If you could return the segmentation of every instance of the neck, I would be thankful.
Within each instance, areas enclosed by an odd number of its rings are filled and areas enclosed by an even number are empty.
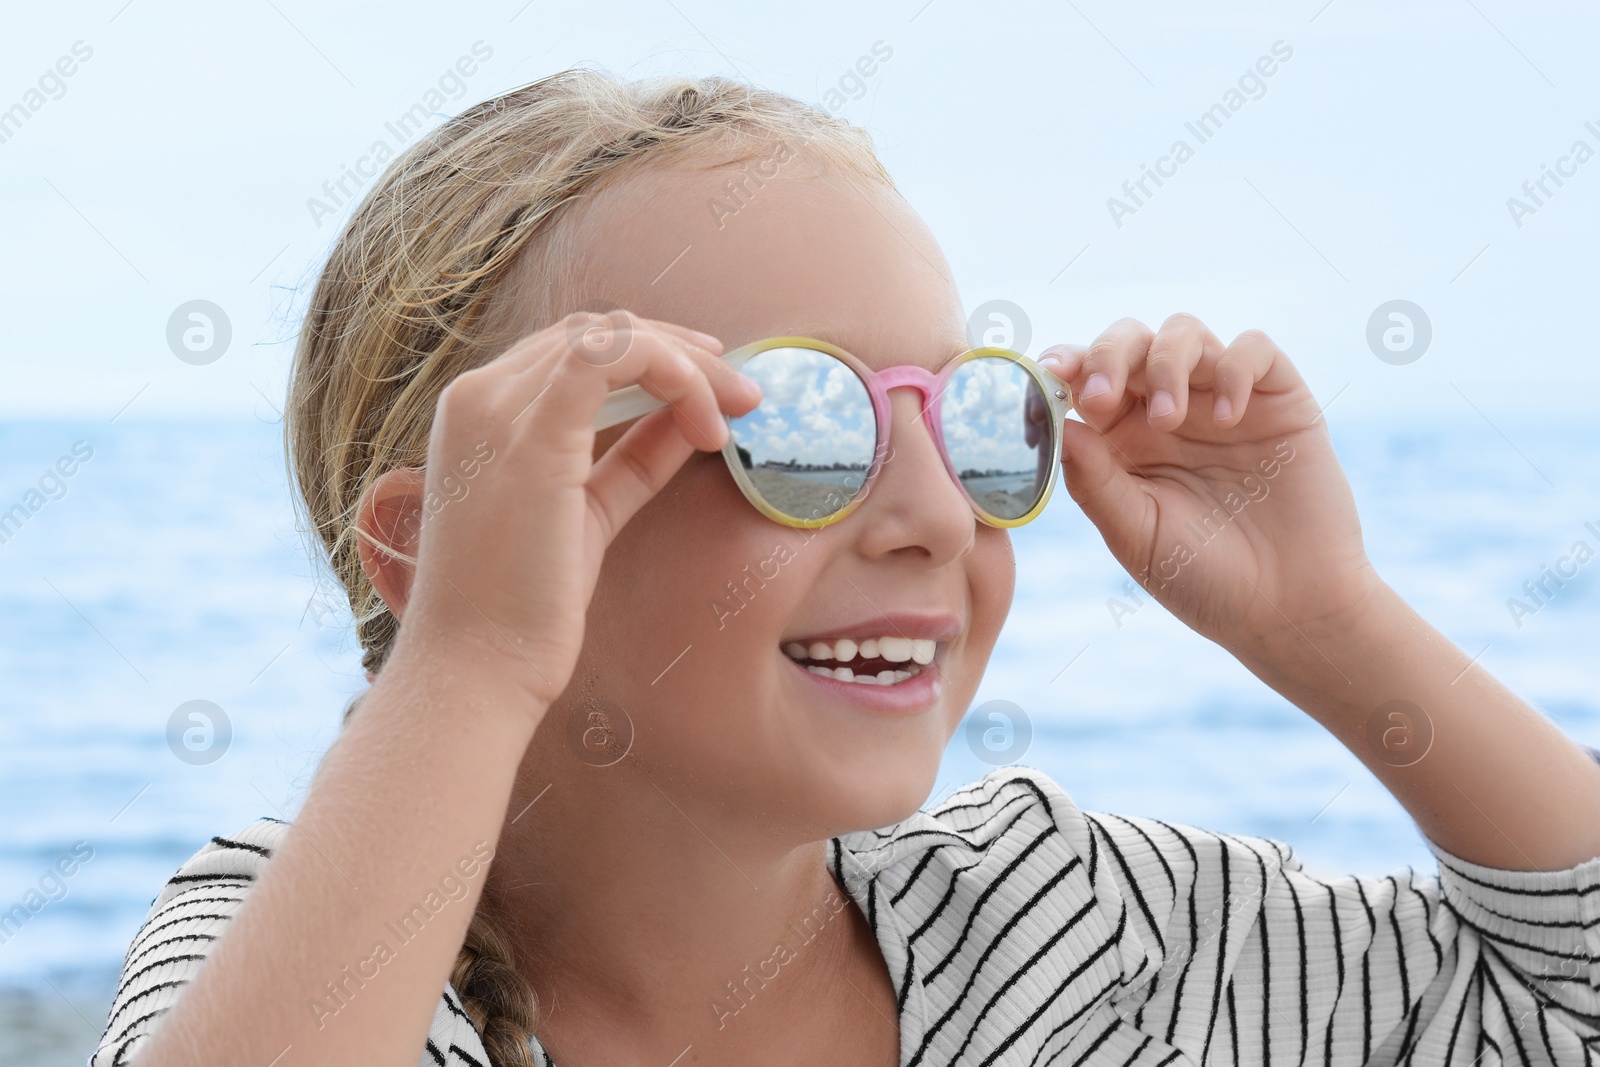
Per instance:
[[[537,746],[531,749],[510,804],[486,893],[517,953],[517,966],[539,995],[539,1037],[549,1050],[610,1048],[667,1063],[691,1044],[711,1061],[771,1039],[785,1020],[827,1018],[811,1012],[857,996],[844,981],[877,946],[861,912],[831,874],[828,842],[791,827],[786,834],[770,818],[701,802],[681,784],[647,770],[632,756],[603,769]]]

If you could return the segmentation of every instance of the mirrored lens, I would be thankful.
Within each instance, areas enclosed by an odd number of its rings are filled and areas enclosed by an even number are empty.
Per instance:
[[[739,369],[760,384],[763,399],[753,411],[730,421],[731,434],[744,469],[759,494],[774,510],[799,519],[823,519],[847,505],[863,489],[876,445],[876,423],[870,395],[863,381],[846,365],[827,353],[805,348],[772,348],[751,358]]]
[[[1019,363],[997,356],[979,356],[965,362],[954,371],[941,398],[941,427],[951,462],[964,489],[981,510],[1002,519],[1019,519],[1035,506],[1044,493],[1055,466],[1050,407],[1037,381]]]

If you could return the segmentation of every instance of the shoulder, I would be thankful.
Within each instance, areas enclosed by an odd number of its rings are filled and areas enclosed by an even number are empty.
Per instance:
[[[1124,909],[1104,871],[1107,862],[1088,820],[1064,789],[1044,772],[1020,765],[993,770],[937,805],[891,826],[837,837],[835,869],[872,924],[898,987],[903,1017],[977,1029],[985,1016],[973,1005],[1002,1004],[1005,1018],[1036,1018],[1058,994],[1086,1003],[1119,986],[1129,969],[1140,964],[1147,953],[1128,934]]]
[[[177,900],[194,898],[197,894],[214,892],[230,901],[239,901],[264,870],[274,852],[287,836],[291,826],[280,819],[262,818],[232,835],[213,837],[184,863],[162,888],[152,904],[151,916],[168,908]]]
[[[180,996],[292,830],[290,823],[265,817],[232,834],[214,837],[185,861],[159,891],[144,922],[129,945],[104,1030],[89,1067],[111,1067],[126,1064]],[[422,1060],[427,1063],[488,1063],[481,1042],[453,989],[447,983],[430,1027],[429,1044]]]
[[[887,937],[904,943],[913,959],[897,973],[917,975],[940,1011],[966,1003],[968,981],[993,990],[994,997],[1022,997],[1014,1005],[1024,1016],[1043,1007],[1031,998],[1071,988],[1083,1003],[1146,983],[1161,965],[1168,924],[1177,920],[1179,901],[1208,901],[1219,885],[1223,896],[1294,862],[1286,846],[1142,817],[1086,811],[1048,773],[1015,764],[991,771],[936,806],[888,827],[838,837],[835,866],[877,930],[885,924],[898,929]],[[916,998],[918,984],[906,977],[901,987]],[[1025,990],[1014,982],[1024,972],[1032,975]]]
[[[986,854],[1015,856],[1025,848],[1042,849],[1082,864],[1091,881],[1182,883],[1214,856],[1273,870],[1299,871],[1301,863],[1290,845],[1281,841],[1212,831],[1152,817],[1084,810],[1051,775],[1030,766],[1010,765],[997,769],[950,795],[940,804],[887,827],[844,834],[837,839],[861,868],[872,875],[907,875],[920,864],[966,865]]]
[[[147,916],[125,952],[120,978],[98,1047],[90,1062],[93,1067],[125,1064],[176,1001],[227,926],[289,829],[285,822],[263,818],[228,837],[214,837],[180,866],[157,894]]]
[[[842,881],[853,892],[866,893],[911,919],[914,928],[947,922],[964,923],[971,912],[991,905],[1007,909],[1045,894],[1062,901],[1064,894],[1088,902],[1102,859],[1085,815],[1056,781],[1035,768],[1013,765],[991,771],[928,810],[921,810],[890,826],[840,835],[833,860]]]
[[[876,875],[908,875],[921,864],[964,865],[987,853],[1010,854],[1042,836],[1062,835],[1062,845],[1075,854],[1087,855],[1092,849],[1087,820],[1067,792],[1044,772],[1026,766],[1010,765],[992,771],[952,794],[933,809],[917,811],[906,819],[886,827],[839,835],[840,843],[862,869]]]

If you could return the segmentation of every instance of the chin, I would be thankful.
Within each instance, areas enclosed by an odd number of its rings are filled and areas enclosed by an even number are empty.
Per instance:
[[[794,807],[789,810],[806,813],[805,824],[797,828],[804,837],[821,840],[849,832],[881,828],[908,818],[927,801],[937,779],[945,739],[913,734],[843,751],[832,745],[820,745],[807,759],[808,766],[789,766],[787,775]]]
[[[907,819],[927,801],[937,778],[939,761],[913,763],[905,758],[896,761],[901,765],[893,768],[880,767],[877,772],[858,781],[850,799],[851,809],[833,834],[884,827]]]

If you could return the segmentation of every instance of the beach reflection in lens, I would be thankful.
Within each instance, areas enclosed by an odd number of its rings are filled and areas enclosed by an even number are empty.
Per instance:
[[[941,426],[950,460],[964,489],[982,511],[1002,519],[1018,519],[1034,507],[1044,490],[1053,467],[1050,429],[1040,424],[1040,411],[1048,420],[1049,405],[1035,379],[1019,363],[998,356],[976,356],[953,371],[941,399]]]
[[[783,347],[758,353],[739,368],[761,386],[762,400],[752,412],[730,421],[731,433],[747,475],[768,504],[788,516],[805,519],[825,518],[844,507],[862,490],[876,445],[876,425],[871,399],[865,384],[848,366],[828,354],[807,348]]]

